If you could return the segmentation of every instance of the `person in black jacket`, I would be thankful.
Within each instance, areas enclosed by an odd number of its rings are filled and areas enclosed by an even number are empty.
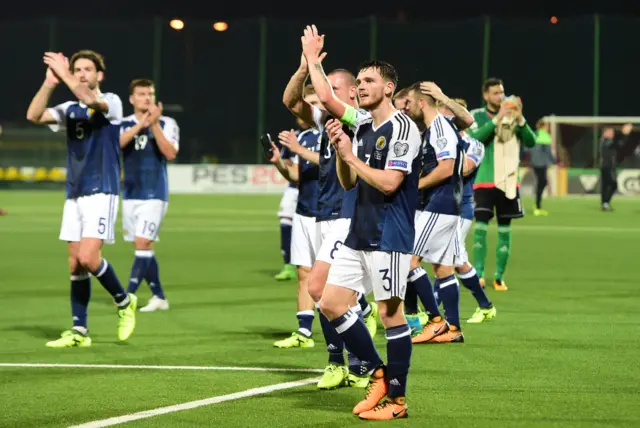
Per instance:
[[[604,211],[612,211],[610,204],[612,198],[617,189],[617,179],[616,168],[617,164],[618,150],[625,145],[633,128],[633,124],[625,124],[622,128],[622,134],[620,138],[616,138],[615,128],[611,127],[604,128],[601,139],[601,155],[600,160],[601,182],[601,209]]]

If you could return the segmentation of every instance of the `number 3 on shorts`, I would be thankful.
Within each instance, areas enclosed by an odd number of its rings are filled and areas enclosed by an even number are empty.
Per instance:
[[[383,282],[382,286],[385,291],[390,292],[391,290],[391,278],[389,275],[389,269],[381,269],[378,271],[382,274],[382,278],[381,278]],[[384,282],[384,281],[386,281],[386,286]]]
[[[330,253],[330,257],[333,261],[335,259],[334,255],[335,253],[343,244],[341,241],[336,241]]]
[[[105,233],[106,229],[106,218],[102,217],[99,218],[98,229],[98,233],[102,235],[103,234]]]

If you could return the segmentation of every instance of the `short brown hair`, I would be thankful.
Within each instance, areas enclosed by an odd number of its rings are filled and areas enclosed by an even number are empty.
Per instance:
[[[129,88],[129,93],[131,96],[134,92],[135,88],[140,87],[155,87],[154,82],[150,79],[143,78],[139,79],[135,79],[130,83]]]
[[[310,84],[309,84],[305,86],[303,90],[303,97],[305,97],[309,95],[314,95],[316,92],[314,87]]]
[[[501,79],[497,78],[488,78],[483,84],[482,89],[483,93],[487,92],[491,87],[499,85],[503,85],[503,81]]]
[[[106,68],[104,58],[102,55],[92,50],[81,50],[74,53],[71,58],[69,62],[69,67],[71,72],[73,72],[75,63],[78,59],[86,59],[91,60],[94,64],[98,72],[105,72]]]
[[[409,90],[408,88],[403,88],[396,92],[396,93],[393,98],[394,101],[398,99],[405,98],[408,96]]]
[[[420,87],[421,82],[416,82],[407,88],[407,92],[414,91],[416,95],[420,98],[424,99],[430,107],[437,107],[437,104],[435,100],[432,96],[428,95],[422,93]]]

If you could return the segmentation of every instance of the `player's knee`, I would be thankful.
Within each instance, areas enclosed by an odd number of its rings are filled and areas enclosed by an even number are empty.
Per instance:
[[[420,257],[414,255],[411,257],[410,266],[410,270],[416,269],[417,268],[421,266],[420,260],[421,261]]]
[[[453,266],[448,266],[437,264],[433,264],[433,268],[434,274],[437,278],[445,278],[454,274],[454,270]]]
[[[153,241],[143,237],[135,237],[134,244],[136,250],[151,250],[153,245]]]
[[[512,218],[498,218],[497,222],[499,226],[510,226]]]
[[[319,302],[322,296],[326,284],[329,268],[331,266],[324,262],[318,261],[314,265],[309,274],[308,281],[308,291],[311,296],[315,302]]]
[[[463,265],[455,267],[455,271],[459,274],[463,274],[468,273],[471,269],[472,268],[470,264],[467,262],[466,261]]]
[[[394,298],[382,302],[378,302],[379,316],[384,326],[387,327],[401,322],[400,318],[403,316],[402,311],[399,311],[400,305],[401,307],[402,300],[398,298]]]
[[[493,212],[484,210],[476,210],[474,214],[474,217],[477,222],[487,223],[491,222],[490,221],[493,217]]]
[[[95,272],[98,268],[101,261],[100,252],[92,249],[83,249],[78,252],[77,257],[77,261],[82,269],[84,269],[90,272]]]

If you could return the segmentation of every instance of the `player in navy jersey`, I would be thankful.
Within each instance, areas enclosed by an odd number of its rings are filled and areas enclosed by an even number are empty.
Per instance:
[[[391,64],[380,61],[373,61],[361,65],[357,78],[360,106],[370,112],[372,118],[359,124],[354,133],[353,143],[338,121],[334,119],[327,124],[327,130],[338,153],[337,172],[344,189],[356,189],[356,201],[348,236],[336,254],[320,304],[322,312],[327,316],[352,352],[362,361],[371,377],[366,397],[354,407],[353,413],[366,420],[389,420],[407,416],[406,387],[412,349],[411,332],[404,315],[403,304],[414,238],[414,216],[417,203],[417,188],[420,169],[420,134],[415,124],[405,115],[394,108],[392,98],[397,82],[397,73]],[[380,309],[380,316],[386,331],[388,365],[383,363],[363,323],[349,307],[348,302],[356,291],[365,294],[372,291]],[[364,162],[358,155],[360,145],[366,153]]]
[[[292,76],[283,96],[284,103],[296,116],[318,129],[323,130],[325,123],[331,116],[350,119],[344,126],[353,129],[358,121],[363,120],[369,116],[368,112],[358,109],[355,79],[352,73],[344,69],[333,70],[327,77],[322,70],[319,57],[322,49],[322,39],[317,36],[317,29],[308,27],[303,38],[303,53],[298,71]],[[320,240],[320,248],[309,277],[309,291],[316,302],[317,307],[327,280],[328,272],[337,250],[343,243],[348,233],[355,192],[345,193],[337,178],[336,169],[336,152],[326,136],[322,140],[318,160],[320,168],[319,181],[319,194],[317,223]],[[365,375],[360,361],[348,350],[348,368],[345,363],[344,354],[345,347],[343,340],[325,316],[318,309],[318,313],[329,356],[329,362],[321,379],[316,386],[321,389],[332,389],[340,386],[367,387],[369,377]],[[377,333],[377,304],[368,302],[363,294],[350,303],[358,315],[362,317],[372,337]],[[306,103],[300,97],[300,89],[309,75],[316,93],[322,101],[322,109]],[[307,56],[311,63],[315,65],[313,69],[308,68]]]
[[[466,322],[475,324],[494,319],[497,313],[496,309],[488,298],[481,284],[475,268],[469,263],[468,254],[466,250],[466,238],[472,224],[474,217],[473,185],[479,166],[484,158],[485,148],[481,142],[471,137],[463,131],[461,131],[463,146],[466,155],[463,168],[464,185],[460,219],[460,228],[457,242],[459,246],[455,264],[455,269],[462,283],[472,294],[478,303],[478,307],[472,316]],[[439,111],[446,116],[452,116],[451,110],[439,103]],[[462,99],[452,100],[466,109],[466,101]]]
[[[176,158],[179,148],[179,128],[175,120],[162,114],[162,103],[156,104],[155,87],[153,81],[146,79],[137,79],[132,81],[129,87],[129,100],[133,107],[134,114],[124,118],[121,125],[120,144],[122,148],[124,171],[123,214],[124,241],[134,243],[135,257],[132,267],[127,291],[132,294],[136,293],[142,281],[146,280],[152,292],[152,296],[147,305],[141,308],[141,312],[149,312],[168,309],[169,305],[164,293],[159,276],[159,266],[153,250],[153,243],[159,239],[159,231],[168,207],[168,182],[166,162]]]
[[[112,296],[118,308],[118,339],[127,340],[134,331],[137,298],[125,292],[112,267],[100,254],[103,243],[114,243],[120,183],[120,166],[119,129],[122,116],[122,102],[116,94],[101,92],[99,86],[104,77],[105,65],[101,55],[93,51],[83,50],[73,54],[70,60],[60,53],[48,52],[44,54],[44,62],[48,67],[43,85],[32,100],[27,112],[27,119],[36,124],[49,124],[54,131],[65,129],[67,136],[67,171],[66,200],[64,205],[60,239],[68,242],[73,328],[62,333],[61,338],[47,343],[48,348],[87,347],[91,345],[87,324],[87,310],[91,293],[90,274],[94,275]],[[48,109],[47,105],[54,89],[60,82],[64,83],[77,99]]]
[[[273,277],[280,282],[297,278],[296,267],[290,263],[292,226],[298,199],[298,185],[290,182],[283,192],[279,207],[278,214],[280,222],[280,235],[281,253],[283,257],[284,265],[280,272]],[[292,164],[294,153],[286,147],[281,145],[279,147],[282,160],[286,163]],[[309,125],[298,118],[297,123],[299,129],[293,132],[296,137],[303,131],[309,128]]]
[[[298,283],[298,328],[290,337],[275,342],[274,346],[280,348],[310,348],[316,346],[312,337],[312,324],[315,317],[314,302],[308,291],[308,275],[316,256],[318,248],[318,240],[315,220],[318,196],[318,171],[317,160],[307,156],[319,151],[321,134],[318,130],[310,128],[296,137],[292,131],[284,131],[279,134],[280,143],[292,139],[299,140],[300,145],[305,148],[304,155],[296,155],[293,159],[293,165],[286,164],[281,158],[280,150],[272,142],[273,156],[269,160],[289,182],[297,183],[299,190],[298,201],[293,221],[291,251],[291,263],[297,267]],[[306,86],[304,93],[306,102],[317,105],[318,101],[311,86]]]
[[[426,174],[420,180],[420,189],[427,189],[427,204],[416,222],[416,236],[409,280],[414,286],[430,318],[420,334],[413,337],[413,343],[440,343],[465,341],[460,328],[459,309],[459,291],[457,278],[454,274],[454,264],[457,253],[457,240],[463,189],[462,167],[464,156],[462,141],[455,126],[438,111],[435,98],[422,92],[418,82],[410,87],[406,108],[415,121],[423,120],[426,127],[424,134],[426,152],[423,160]],[[422,260],[432,264],[436,280],[433,289],[425,271],[420,265]],[[445,308],[447,320],[441,315],[434,294],[434,288]]]
[[[429,318],[427,314],[418,311],[416,286],[414,280],[419,283],[424,293],[432,293],[428,277],[422,268],[413,272],[408,281],[405,299],[405,310],[408,322],[414,335],[418,334],[428,322]],[[461,105],[444,94],[440,88],[433,82],[420,82],[420,91],[423,95],[432,97],[436,102],[437,106],[447,110],[447,117],[455,123],[458,128],[466,130],[474,121],[473,116],[467,111],[466,106]],[[424,116],[416,103],[407,102],[405,97],[404,113],[416,119],[416,124],[423,135],[427,128],[424,120]],[[427,140],[423,139],[422,148],[422,155],[423,159],[421,177],[426,176],[434,166],[427,159],[431,152],[431,148]],[[429,201],[432,189],[422,187],[420,191],[419,208],[416,214],[416,222]],[[410,88],[406,88],[407,95]]]

